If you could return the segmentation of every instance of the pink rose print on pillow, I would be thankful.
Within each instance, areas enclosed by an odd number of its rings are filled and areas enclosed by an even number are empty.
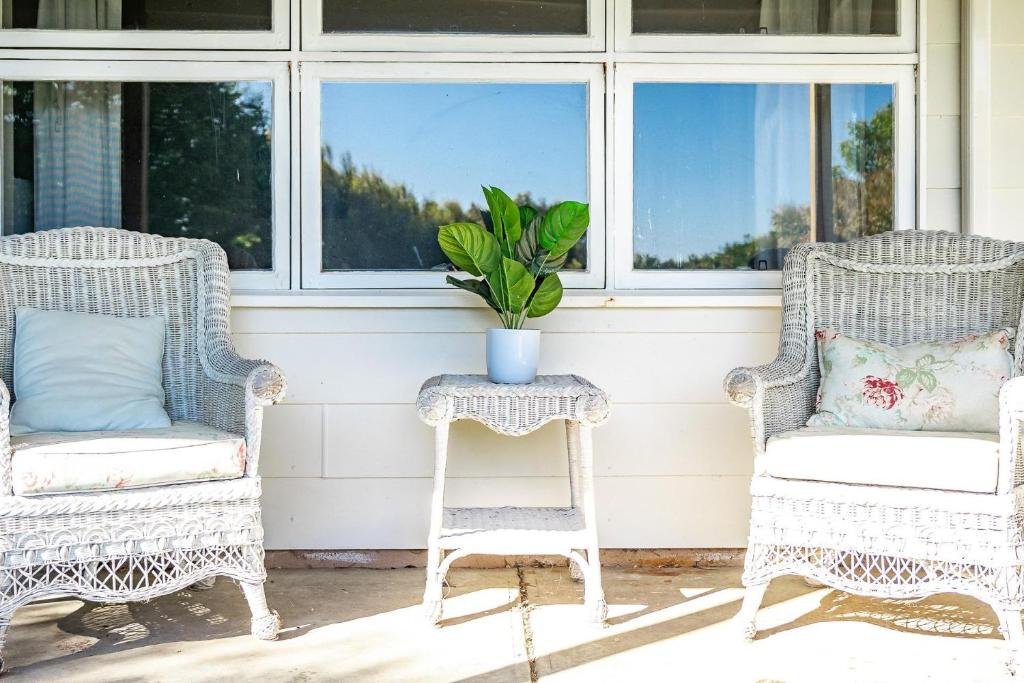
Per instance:
[[[866,402],[880,408],[891,410],[897,403],[903,399],[903,393],[899,386],[893,381],[877,377],[869,374],[863,380],[862,394]]]

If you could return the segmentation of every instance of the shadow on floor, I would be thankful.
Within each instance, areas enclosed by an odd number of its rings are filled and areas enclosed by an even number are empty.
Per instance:
[[[608,619],[608,627],[618,627],[606,636],[536,657],[532,669],[551,675],[730,620],[739,610],[740,598],[675,618],[629,630],[628,625],[644,616],[681,605],[696,599],[705,599],[728,589],[740,589],[738,574],[723,584],[721,569],[702,581],[699,570],[658,569],[629,572],[605,583],[608,605],[626,605],[636,602],[638,594],[627,576],[634,573],[648,590],[642,594],[647,604],[640,610]],[[773,628],[759,631],[757,640],[811,624],[835,622],[862,622],[900,632],[973,639],[1000,639],[996,616],[986,604],[967,596],[943,594],[917,600],[897,600],[855,596],[829,589],[816,608],[794,620]],[[761,608],[767,608],[825,589],[808,586],[798,577],[783,577],[772,582]],[[532,607],[573,604],[573,595],[582,603],[582,586],[569,581],[567,572],[562,590],[543,590],[529,598]],[[500,680],[512,671],[508,667],[488,672],[484,677]],[[650,580],[656,574],[665,577],[659,582]],[[661,583],[665,590],[651,589]]]
[[[871,624],[899,632],[1001,640],[996,616],[988,605],[973,598],[951,594],[942,594],[916,600],[902,600],[860,597],[834,590],[826,594],[817,608],[795,620],[771,629],[759,630],[758,639],[815,623],[830,622],[858,622]]]

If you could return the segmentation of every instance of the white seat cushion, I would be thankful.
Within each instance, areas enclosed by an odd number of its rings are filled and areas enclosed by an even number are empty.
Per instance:
[[[29,495],[94,491],[107,491],[179,483],[240,478],[244,473],[246,454],[245,441],[243,437],[194,422],[174,422],[171,427],[117,431],[32,433],[11,438],[13,487],[15,495]]]
[[[759,465],[762,471],[774,477],[787,479],[884,486],[937,489],[993,494],[997,487],[999,438],[997,434],[974,432],[937,432],[825,427],[807,427],[770,437]]]

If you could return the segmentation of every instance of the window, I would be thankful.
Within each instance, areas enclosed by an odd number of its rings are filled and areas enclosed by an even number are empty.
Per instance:
[[[19,76],[3,81],[3,168],[3,233],[10,234],[83,225],[126,228],[172,236],[208,238],[224,247],[238,286],[286,286],[287,239],[275,236],[275,225],[287,225],[287,204],[277,206],[275,183],[287,183],[286,172],[277,161],[288,153],[278,140],[276,128],[287,131],[275,109],[282,106],[274,91],[283,79],[282,70],[257,66],[191,65],[164,72],[166,80],[148,80],[152,64],[141,65],[117,80],[101,79],[95,69],[80,69],[73,77],[66,65],[52,63],[44,70],[32,65]],[[143,72],[147,80],[134,80]]]
[[[288,47],[288,0],[205,0],[201,3],[190,0],[90,0],[86,2],[63,0],[3,0],[0,10],[0,46],[25,47],[97,47],[180,48],[184,47],[272,49]]]
[[[451,267],[436,244],[437,227],[445,223],[482,220],[480,182],[498,186],[539,208],[568,199],[591,202],[592,222],[588,240],[573,251],[565,281],[571,286],[601,286],[603,282],[601,145],[603,141],[603,117],[599,67],[489,65],[485,70],[431,65],[429,78],[422,77],[427,68],[325,65],[308,75],[302,89],[306,97],[306,132],[319,131],[319,158],[306,156],[304,179],[310,181],[306,191],[303,283],[307,286],[366,286],[381,287],[442,286]],[[531,117],[523,112],[544,112]]]
[[[510,0],[497,9],[494,3],[484,0],[436,0],[430,3],[419,0],[323,0],[323,33],[384,33],[388,32],[417,34],[450,33],[529,35],[586,35],[588,31],[586,0],[565,0],[561,2],[539,2],[535,0]]]
[[[616,118],[618,127],[617,226],[632,226],[631,232],[617,231],[617,285],[629,287],[776,287],[785,252],[801,241],[838,241],[915,225],[913,72],[909,67],[877,67],[870,72],[876,82],[860,82],[870,75],[857,67],[708,67],[628,65],[620,67]]]
[[[598,50],[604,45],[604,5],[596,0],[503,0],[497,3],[490,0],[310,0],[303,4],[304,47],[308,49],[369,50],[492,51],[528,50],[538,51]]]
[[[763,289],[780,287],[783,258],[798,242],[846,240],[891,229],[914,229],[920,193],[916,93],[918,0],[203,0],[0,0],[0,48],[55,48],[51,50],[0,49],[0,228],[5,234],[87,223],[214,239],[228,252],[235,288],[308,290],[443,289],[451,267],[435,242],[439,225],[462,220],[489,222],[479,184],[495,185],[542,208],[567,199],[588,202],[592,220],[585,242],[576,246],[562,280],[571,289]]]
[[[913,0],[742,0],[626,0],[616,4],[619,49],[661,51],[810,52],[834,53],[881,52],[914,52],[915,45],[916,11]]]

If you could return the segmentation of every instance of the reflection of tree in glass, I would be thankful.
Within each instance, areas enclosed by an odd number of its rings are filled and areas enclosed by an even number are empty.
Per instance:
[[[440,203],[428,199],[419,200],[407,186],[401,183],[391,183],[369,168],[357,168],[347,152],[336,160],[331,148],[324,146],[321,159],[323,258],[323,270],[453,270],[437,243],[438,226],[461,222],[475,222],[490,225],[488,212],[472,202],[467,209],[455,201]],[[569,267],[580,268],[585,262],[585,245],[579,244],[570,253]],[[542,212],[548,208],[546,203],[535,203],[527,193],[514,197],[517,203],[530,203]]]
[[[843,166],[835,165],[832,170],[833,186],[833,225],[837,241],[845,241],[858,236],[872,235],[891,230],[893,226],[893,168],[893,105],[889,104],[874,115],[870,121],[861,121],[848,124],[849,138],[839,144]]]
[[[843,164],[832,167],[833,213],[833,232],[835,241],[844,241],[860,236],[877,234],[893,229],[893,105],[889,104],[877,112],[871,120],[848,123],[848,138],[840,143],[839,149]],[[747,236],[741,241],[726,243],[719,251],[701,255],[694,254],[685,259],[661,259],[649,254],[635,254],[634,270],[661,269],[674,270],[697,269],[745,269],[755,267],[762,261],[770,268],[779,267],[786,251],[797,244],[810,238],[810,207],[783,203],[772,214],[770,231],[762,236]]]
[[[245,93],[234,83],[161,83],[150,86],[150,128],[148,160],[148,224],[151,231],[167,235],[205,238],[217,242],[226,250],[231,267],[238,269],[266,269],[272,266],[271,236],[272,224],[271,155],[269,112],[260,94]]]

